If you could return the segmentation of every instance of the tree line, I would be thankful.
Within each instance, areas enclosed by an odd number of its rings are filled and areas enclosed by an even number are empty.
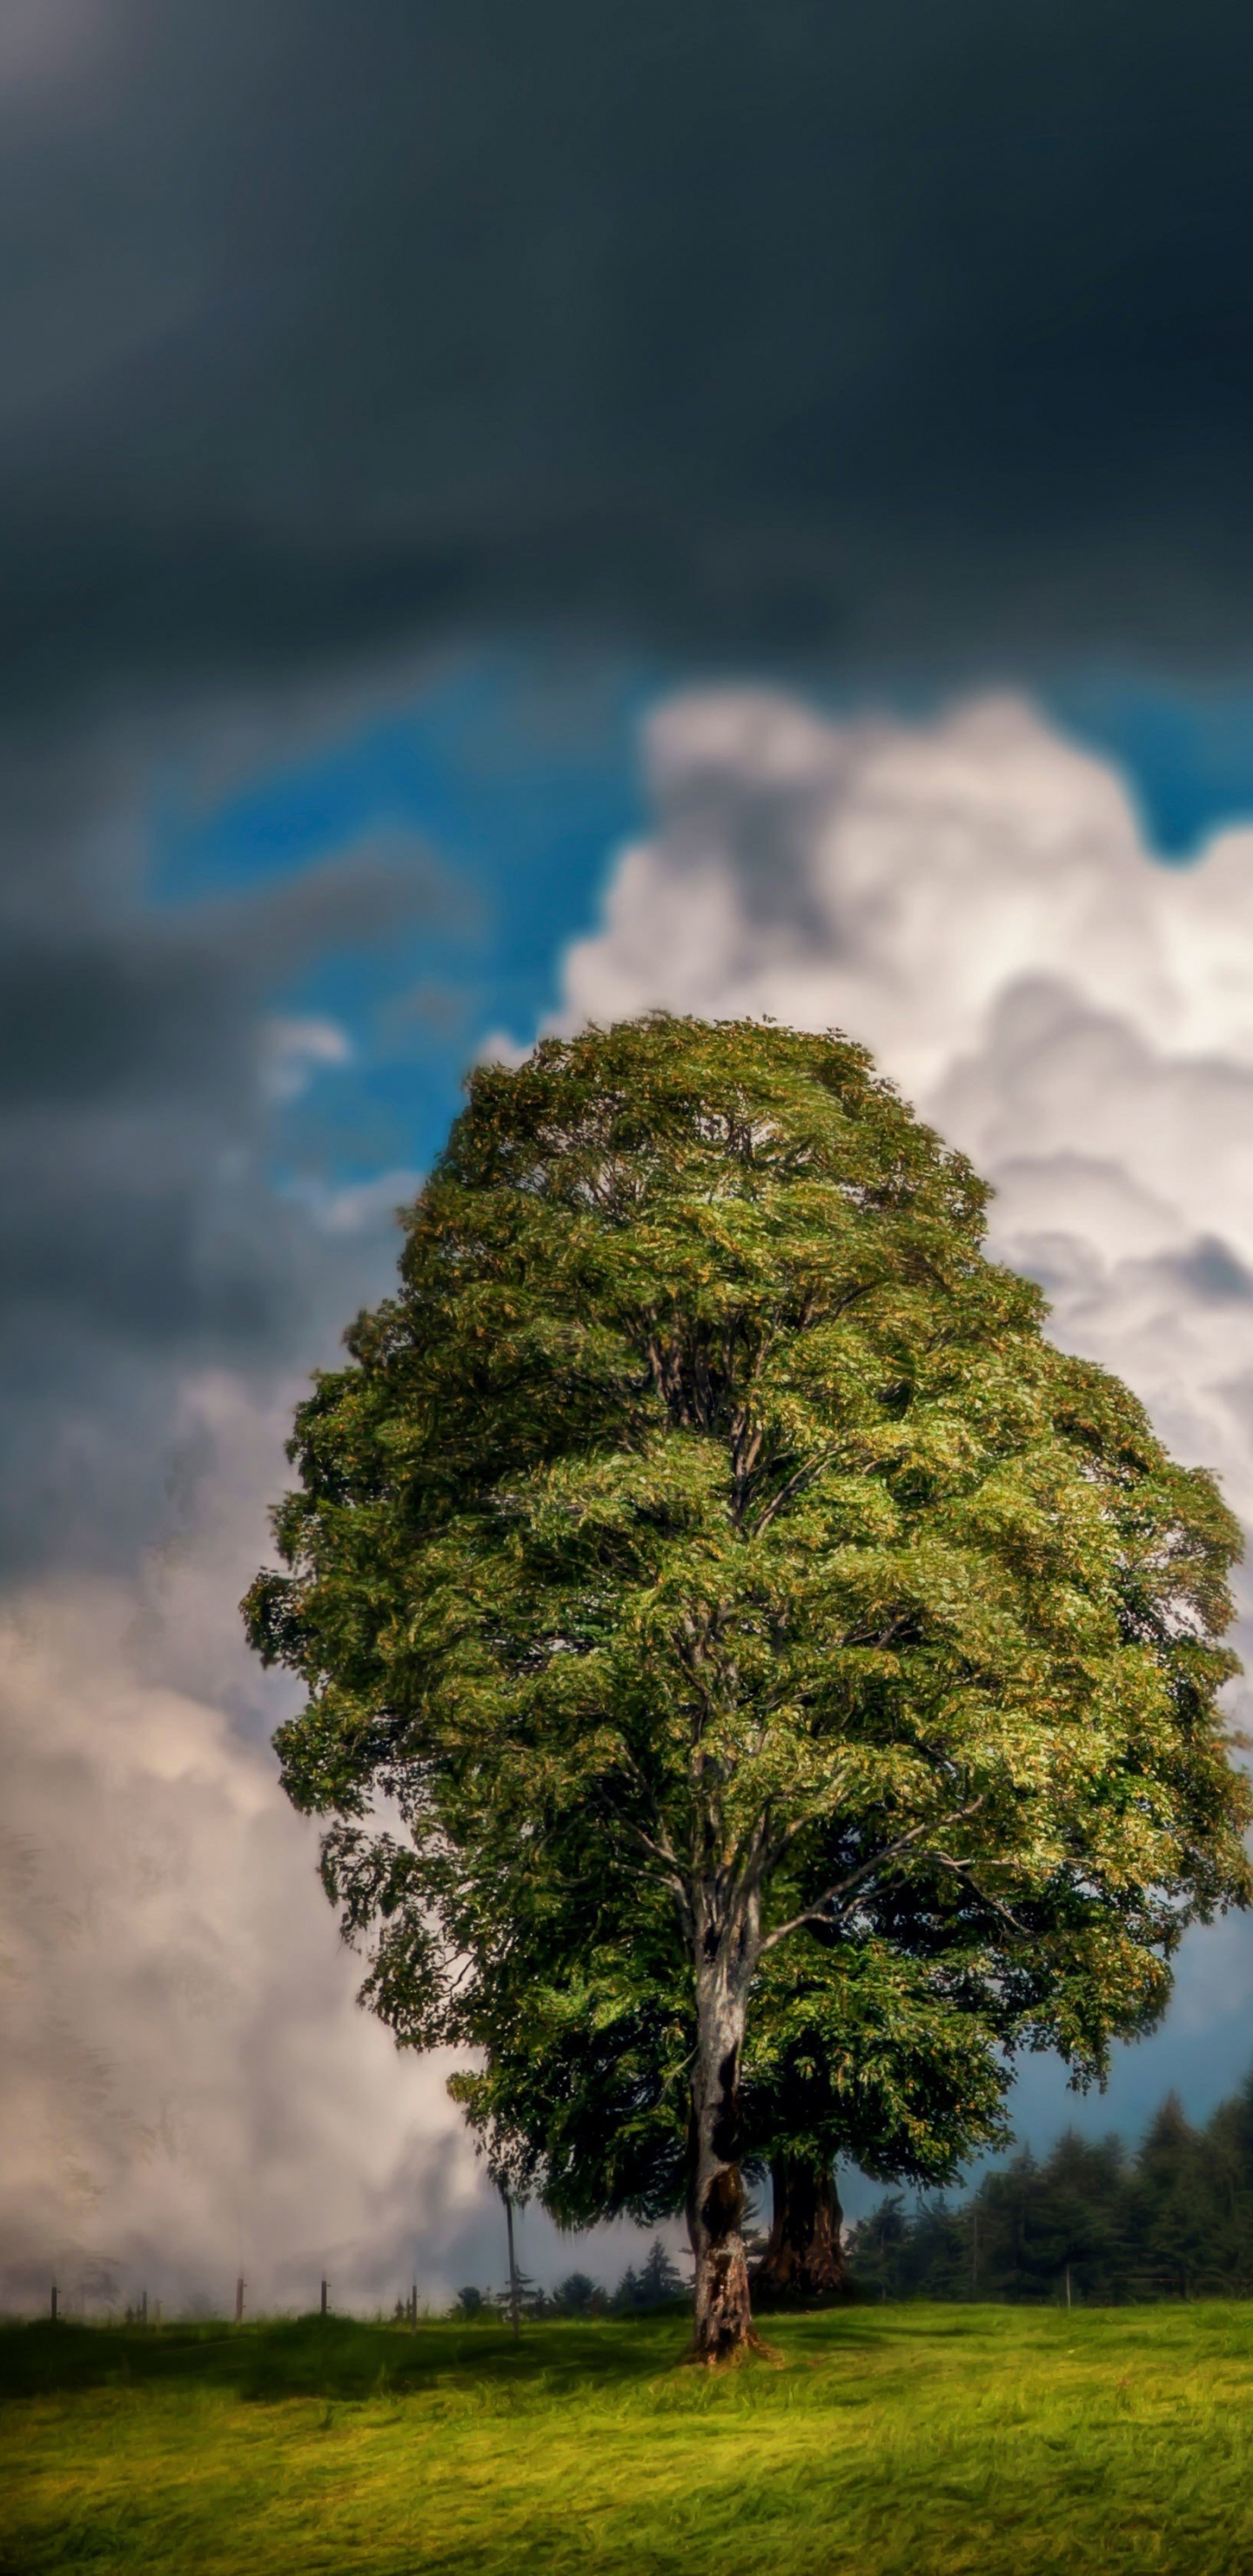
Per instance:
[[[1144,2299],[1253,2296],[1253,2081],[1253,2075],[1198,2128],[1188,2121],[1176,2095],[1168,2096],[1134,2152],[1116,2133],[1095,2142],[1069,2130],[1041,2160],[1025,2149],[1003,2167],[990,2171],[960,2205],[930,2194],[908,2209],[900,2192],[889,2193],[849,2232],[846,2249],[849,2274],[858,2291],[871,2297],[1113,2304]]]
[[[647,2225],[684,2211],[694,2258],[694,2349],[713,2363],[751,2339],[749,2192],[769,2173],[775,2218],[758,2285],[775,2298],[834,2293],[840,2268],[835,2165],[932,2188],[1006,2138],[1005,2098],[1017,2050],[1054,2048],[1081,2082],[1162,2015],[1182,1933],[1253,1891],[1243,1839],[1253,1808],[1223,1713],[1238,1527],[1208,1474],[1172,1462],[1126,1386],[1048,1341],[1041,1292],[986,1254],[986,1186],[843,1035],[655,1017],[542,1043],[522,1066],[485,1065],[406,1226],[397,1293],[351,1326],[346,1366],[320,1375],[294,1423],[296,1483],[274,1515],[277,1553],[245,1604],[253,1645],[303,1679],[307,1704],[275,1737],[287,1795],[323,1822],[322,1881],[367,1964],[362,1996],[407,2047],[461,2052],[452,2085],[502,2190],[576,2227],[625,2212]]]
[[[659,2238],[655,2238],[640,2267],[628,2264],[613,2292],[582,2271],[576,2269],[547,2292],[519,2273],[513,2283],[493,2292],[469,2284],[458,2292],[453,2313],[462,2321],[475,2322],[517,2313],[532,2322],[552,2318],[587,2319],[597,2315],[647,2315],[669,2307],[688,2296],[688,2286]]]

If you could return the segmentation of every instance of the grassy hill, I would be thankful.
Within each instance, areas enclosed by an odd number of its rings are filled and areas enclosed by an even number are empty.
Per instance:
[[[1253,2565],[1253,2306],[1221,2304],[1095,2311],[889,2306],[770,2323],[774,2354],[718,2379],[685,2368],[682,2317],[529,2326],[516,2346],[501,2328],[427,2323],[414,2332],[341,2320],[133,2331],[27,2326],[0,2331],[0,2576],[323,2576],[526,2576],[526,2571],[739,2576],[1104,2576],[1234,2576]]]

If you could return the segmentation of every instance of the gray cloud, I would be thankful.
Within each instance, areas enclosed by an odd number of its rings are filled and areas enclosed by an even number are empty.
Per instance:
[[[1253,422],[1253,180],[1246,145],[1253,28],[1229,0],[1107,8],[816,0],[649,0],[593,16],[570,0],[443,0],[417,11],[398,0],[228,0],[208,14],[183,0],[115,0],[110,12],[62,9],[41,77],[0,78],[1,530],[7,568],[0,663],[12,689],[54,690],[121,666],[256,665],[343,653],[389,633],[574,615],[655,640],[908,662],[1133,644],[1180,653],[1245,642],[1253,540],[1245,468]]]
[[[285,1479],[281,1439],[312,1360],[334,1358],[341,1323],[388,1282],[394,1259],[391,1206],[414,1182],[397,1172],[386,1205],[361,1192],[344,1211],[278,1191],[270,1174],[276,1114],[290,1121],[304,1075],[348,1052],[331,1023],[277,1015],[276,998],[326,951],[448,920],[450,894],[421,847],[366,848],[253,893],[181,905],[148,898],[150,764],[180,751],[178,731],[119,713],[107,724],[0,744],[0,803],[9,821],[0,910],[0,1759],[5,1784],[0,1842],[0,2304],[44,2302],[53,2275],[65,2294],[228,2298],[241,2268],[254,2301],[307,2304],[329,2268],[342,2298],[393,2297],[418,2260],[426,2290],[490,2274],[476,2174],[435,2068],[398,2068],[389,2039],[354,2008],[354,1974],[316,1881],[313,1841],[284,1808],[265,1743],[279,1704],[243,1646],[235,1604],[267,1545],[265,1505]],[[191,734],[224,780],[241,749],[230,708],[197,712]]]
[[[274,1022],[274,998],[324,954],[448,917],[451,896],[422,849],[361,850],[260,891],[187,906],[145,903],[142,880],[149,839],[144,772],[152,734],[121,722],[62,743],[62,761],[39,734],[22,753],[0,745],[0,802],[10,822],[0,901],[0,1417],[7,1471],[0,1492],[0,1569],[52,1560],[118,1563],[141,1542],[160,1503],[164,1427],[183,1371],[212,1364],[264,1372],[333,1347],[335,1332],[367,1285],[386,1275],[388,1210],[367,1210],[368,1225],[329,1236],[309,1204],[277,1194],[267,1168],[275,1108],[340,1047],[334,1030]]]
[[[1207,1236],[1200,1239],[1186,1252],[1176,1257],[1176,1269],[1184,1289],[1220,1303],[1248,1301],[1253,1298],[1253,1273],[1233,1256],[1229,1249],[1219,1238]]]

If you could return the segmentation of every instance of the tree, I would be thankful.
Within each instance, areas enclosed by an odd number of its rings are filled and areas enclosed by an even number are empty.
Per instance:
[[[669,2256],[660,2238],[654,2239],[641,2270],[629,2265],[617,2285],[611,2304],[616,2312],[626,2314],[648,2313],[675,2302],[684,2296],[685,2286],[680,2272]]]
[[[654,2238],[639,2276],[640,2306],[657,2308],[683,2296],[684,2288],[682,2277],[659,2238]]]
[[[1125,2158],[1117,2138],[1093,2144],[1070,2132],[1063,2134],[1043,2163],[1024,2151],[1003,2171],[986,2176],[974,2203],[985,2294],[1047,2300],[1057,2297],[1069,2271],[1074,2293],[1097,2302],[1125,2296],[1129,2285]]]
[[[639,2034],[640,2065],[668,2064],[670,2165],[681,2170],[695,2259],[695,2350],[717,2360],[749,2339],[742,2070],[755,2048],[755,2009],[785,1951],[816,1978],[863,1948],[931,1980],[937,2008],[984,2010],[1008,2043],[1060,2047],[1081,2082],[1101,2073],[1112,2036],[1147,2027],[1169,1992],[1169,1957],[1187,1923],[1250,1895],[1241,1832],[1251,1813],[1218,1706],[1236,1529],[1208,1476],[1173,1466],[1123,1386],[1046,1343],[1040,1293],[984,1256],[984,1188],[844,1038],[656,1018],[541,1045],[521,1068],[479,1067],[446,1151],[409,1217],[399,1294],[351,1328],[348,1367],[322,1378],[296,1418],[300,1483],[275,1516],[283,1571],[260,1575],[246,1605],[253,1643],[305,1677],[309,1704],[276,1737],[289,1796],[328,1818],[322,1873],[349,1935],[373,1944],[366,1990],[418,2045],[488,2045],[511,1953],[549,1960],[548,2019]],[[602,2166],[622,2207],[644,2177],[631,2120]],[[577,2195],[578,2138],[554,2136],[550,2172]]]
[[[1208,2198],[1213,2234],[1211,2265],[1226,2293],[1247,2296],[1253,2291],[1253,2078],[1249,2076],[1235,2095],[1217,2107],[1205,2131]]]
[[[575,2318],[593,2315],[597,2303],[603,2296],[599,2285],[591,2276],[576,2270],[561,2281],[551,2295],[551,2310],[558,2315]]]
[[[873,2212],[851,2229],[849,2249],[854,2277],[861,2289],[876,2291],[881,2299],[901,2296],[909,2254],[916,2231],[905,2213],[900,2192],[886,2192]]]
[[[810,2303],[844,2295],[848,2285],[842,2238],[843,2216],[833,2167],[802,2154],[783,2149],[771,2160],[772,2220],[765,2248],[752,2273],[753,2305]]]
[[[1042,2161],[1026,2150],[986,2176],[961,2209],[950,2209],[940,2200],[920,2201],[907,2221],[897,2197],[886,2200],[851,2232],[850,2256],[855,2278],[862,2287],[882,2286],[890,2295],[941,2298],[984,2296],[1041,2302],[1067,2295],[1082,2303],[1248,2293],[1253,2207],[1249,2150],[1252,2087],[1247,2081],[1239,2094],[1219,2105],[1203,2131],[1190,2126],[1175,2095],[1166,2097],[1133,2159],[1116,2133],[1096,2142],[1066,2131]]]
[[[1210,2164],[1203,2139],[1186,2119],[1177,2095],[1172,2092],[1164,2101],[1142,2143],[1137,2160],[1135,2197],[1136,2235],[1140,2280],[1153,2294],[1186,2297],[1226,2286],[1212,2275],[1208,2258],[1214,2234]]]
[[[979,1991],[962,1941],[955,1958],[919,1959],[876,1936],[872,1904],[863,1923],[836,1943],[823,1943],[820,1928],[801,1950],[788,1944],[764,1961],[744,2056],[743,2115],[746,2144],[768,2154],[773,2200],[772,2229],[753,2281],[756,2304],[802,2304],[846,2294],[848,2285],[834,2165],[844,2158],[876,2178],[943,2184],[974,2151],[1004,2143],[1008,2134],[1002,2106],[1008,2080],[993,1997]],[[960,1993],[954,1990],[954,1964],[964,1976]]]

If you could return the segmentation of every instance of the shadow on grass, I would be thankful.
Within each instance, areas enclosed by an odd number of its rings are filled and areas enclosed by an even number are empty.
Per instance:
[[[416,2329],[317,2313],[288,2320],[170,2324],[152,2328],[40,2323],[0,2326],[0,2400],[106,2388],[195,2386],[261,2402],[298,2398],[353,2399],[459,2389],[550,2392],[640,2387],[668,2373],[709,2378],[683,2368],[690,2358],[690,2311],[683,2302],[645,2317],[547,2321],[525,2325],[516,2339],[507,2324],[423,2320]],[[898,2341],[918,2366],[916,2310],[845,2308],[762,2320],[767,2352],[748,2361],[749,2375],[794,2365],[843,2364],[870,2350],[891,2367]],[[978,2312],[948,2312],[940,2323],[931,2311],[929,2341],[979,2334]]]
[[[0,2399],[73,2392],[98,2387],[195,2383],[261,2401],[300,2397],[361,2399],[384,2392],[400,2395],[435,2384],[498,2382],[503,2385],[642,2382],[682,2361],[691,2330],[685,2311],[678,2309],[644,2318],[586,2323],[562,2320],[524,2327],[516,2340],[509,2327],[425,2320],[415,2329],[319,2315],[233,2327],[224,2323],[172,2325],[146,2329],[42,2323],[0,2328]]]

